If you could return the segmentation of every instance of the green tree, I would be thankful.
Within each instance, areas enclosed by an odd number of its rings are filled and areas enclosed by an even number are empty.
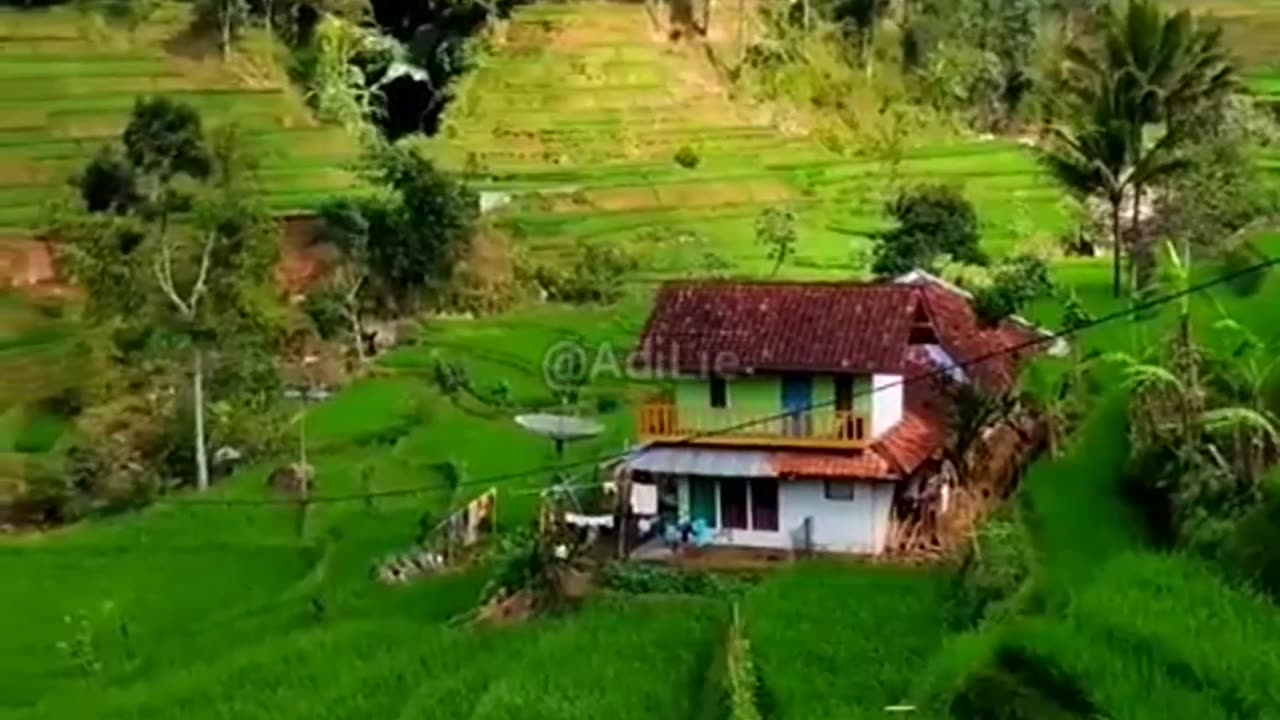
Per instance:
[[[368,217],[387,216],[385,210],[375,209],[372,205],[377,199],[358,201],[343,198],[329,203],[320,209],[321,239],[335,245],[342,252],[342,260],[333,270],[330,281],[333,291],[337,295],[342,315],[348,325],[356,358],[362,364],[365,358],[365,347],[362,317],[369,288],[371,227]]]
[[[374,91],[369,88],[364,73],[354,62],[366,44],[366,31],[353,21],[333,14],[325,14],[315,28],[311,41],[313,61],[309,71],[307,97],[322,118],[337,122],[349,129],[366,129],[373,111]]]
[[[141,200],[136,175],[133,167],[117,144],[107,144],[102,146],[75,180],[80,195],[88,211],[95,213],[104,212],[122,214],[132,210]]]
[[[1064,101],[1071,125],[1059,124],[1051,128],[1050,141],[1041,152],[1041,160],[1061,184],[1087,206],[1092,198],[1101,196],[1108,204],[1113,258],[1113,295],[1119,298],[1121,286],[1121,262],[1123,251],[1121,220],[1122,206],[1131,178],[1132,153],[1129,120],[1111,78],[1103,76],[1096,85],[1079,87]]]
[[[980,237],[976,213],[972,205],[956,187],[934,184],[906,189],[887,205],[887,211],[897,222],[897,226],[880,237],[875,250],[873,272],[882,276],[899,274],[918,267],[931,269],[938,259],[945,255],[956,261],[972,264],[984,264],[988,261],[979,247]]]
[[[235,365],[257,344],[270,343],[274,297],[272,276],[277,252],[275,225],[259,201],[240,134],[232,127],[216,133],[208,150],[181,132],[182,142],[162,142],[169,134],[142,137],[133,124],[126,132],[126,145],[134,150],[138,166],[148,168],[153,179],[168,176],[178,164],[176,158],[200,157],[205,178],[189,190],[187,219],[181,224],[168,222],[169,204],[162,201],[157,209],[144,206],[124,217],[93,216],[74,219],[60,230],[72,240],[72,271],[87,291],[87,312],[112,329],[117,347],[123,337],[129,345],[125,352],[141,353],[153,362],[176,358],[188,366],[196,488],[203,490],[209,485],[206,418],[207,388],[211,355]],[[172,195],[166,187],[155,194]]]
[[[175,183],[181,178],[200,180],[208,176],[212,168],[212,162],[205,140],[202,122],[194,107],[163,97],[137,99],[121,139],[126,157],[132,167],[139,189],[146,201],[146,214],[167,220],[169,212],[181,208],[185,200],[183,191]]]
[[[1002,262],[992,271],[990,284],[976,290],[974,303],[977,314],[987,324],[994,325],[1000,320],[1016,313],[1027,303],[1053,293],[1053,284],[1047,263],[1035,255],[1020,255]]]
[[[1267,145],[1280,142],[1280,133],[1266,113],[1247,98],[1234,98],[1219,112],[1200,113],[1201,126],[1209,130],[1195,133],[1185,152],[1189,167],[1164,185],[1158,204],[1161,230],[1166,234],[1187,240],[1199,249],[1219,252],[1232,250],[1230,241],[1247,234],[1253,224],[1270,222],[1280,215],[1280,186],[1259,163]]]
[[[1219,103],[1236,86],[1235,71],[1223,47],[1220,29],[1199,24],[1187,9],[1171,14],[1151,0],[1131,0],[1122,7],[1111,5],[1100,15],[1098,36],[1087,36],[1066,48],[1067,80],[1064,89],[1087,106],[1100,101],[1110,105],[1110,115],[1125,127],[1132,209],[1131,229],[1136,251],[1149,255],[1149,246],[1142,242],[1141,211],[1145,188],[1187,167],[1178,150],[1192,133],[1199,109]],[[1098,88],[1106,88],[1111,98],[1099,98]]]
[[[756,218],[755,231],[757,242],[767,247],[767,258],[775,261],[771,274],[776,275],[782,266],[794,253],[798,237],[795,227],[796,214],[789,209],[771,208],[765,210]]]
[[[409,308],[429,293],[443,294],[452,278],[455,268],[470,246],[479,214],[478,197],[465,185],[442,173],[412,146],[380,143],[373,145],[362,162],[361,174],[380,191],[376,194],[329,205],[325,222],[335,241],[346,250],[351,272],[347,287],[359,287],[358,294],[373,293],[382,304]]]

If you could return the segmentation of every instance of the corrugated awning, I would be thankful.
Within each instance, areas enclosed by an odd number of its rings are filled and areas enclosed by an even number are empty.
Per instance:
[[[737,450],[654,446],[639,450],[623,463],[631,471],[665,474],[717,477],[774,478],[840,478],[882,480],[898,480],[902,476],[878,452],[870,451],[852,454],[806,451]]]
[[[776,477],[775,472],[769,460],[770,452],[751,450],[729,450],[709,448],[650,447],[639,451],[624,463],[629,470],[654,473],[687,475],[738,477]]]

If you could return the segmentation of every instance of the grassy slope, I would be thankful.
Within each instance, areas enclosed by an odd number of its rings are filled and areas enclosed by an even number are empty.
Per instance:
[[[965,705],[1004,703],[1011,718],[1080,718],[1080,701],[1107,718],[1187,718],[1266,717],[1278,712],[1274,690],[1258,681],[1259,673],[1274,672],[1257,656],[1268,641],[1246,641],[1280,632],[1273,606],[1227,585],[1195,559],[1159,554],[1147,547],[1139,519],[1121,496],[1120,470],[1128,451],[1123,391],[1111,390],[1102,395],[1061,459],[1041,459],[1030,470],[1019,494],[1025,505],[1037,552],[1030,603],[1025,616],[950,638],[913,690],[930,716],[972,717]],[[1273,270],[1257,295],[1243,299],[1221,288],[1197,297],[1192,305],[1196,326],[1206,330],[1223,310],[1267,338],[1274,338],[1280,278]],[[1086,349],[1127,350],[1146,348],[1166,337],[1175,309],[1170,307],[1143,322],[1120,321],[1089,331],[1079,340]],[[1059,280],[1072,284],[1097,314],[1113,309],[1105,267],[1067,266],[1058,268]],[[1272,257],[1280,256],[1280,234],[1260,238],[1260,249]],[[1203,265],[1195,273],[1206,280],[1220,269]],[[1104,386],[1113,385],[1115,378],[1105,376]]]
[[[459,98],[446,113],[444,132],[427,144],[444,165],[470,174],[483,190],[513,193],[513,205],[502,213],[502,223],[545,257],[555,257],[578,241],[622,243],[636,250],[648,275],[687,274],[725,265],[730,272],[761,275],[772,269],[764,249],[752,242],[754,218],[766,207],[788,205],[799,211],[800,240],[794,261],[782,273],[798,277],[848,277],[855,266],[849,256],[870,246],[865,233],[883,227],[882,206],[896,184],[930,180],[961,184],[978,206],[988,246],[998,254],[1028,234],[1054,235],[1066,222],[1060,195],[1021,147],[1007,142],[965,142],[909,149],[894,179],[887,164],[875,158],[836,154],[795,124],[781,125],[777,108],[729,96],[700,49],[673,45],[648,32],[648,17],[639,5],[530,6],[517,12],[502,38],[459,87]],[[694,170],[679,166],[673,157],[682,146],[692,148],[701,160]]]
[[[600,312],[550,307],[484,322],[437,321],[427,327],[423,344],[386,357],[387,376],[365,381],[314,411],[308,424],[322,494],[362,491],[362,467],[373,458],[373,489],[430,486],[422,495],[359,506],[318,506],[301,530],[291,508],[163,507],[41,538],[0,541],[0,575],[25,579],[1,588],[0,646],[0,709],[45,703],[34,717],[149,717],[183,707],[184,717],[313,717],[366,716],[417,718],[474,706],[477,717],[561,716],[569,709],[614,714],[645,699],[669,715],[683,716],[699,681],[696,669],[718,639],[717,610],[677,603],[669,608],[605,607],[576,618],[489,637],[428,627],[470,605],[482,579],[470,574],[390,592],[368,583],[371,560],[410,541],[420,512],[437,513],[483,487],[449,488],[433,468],[442,461],[460,459],[471,479],[542,465],[551,458],[547,445],[515,430],[507,412],[484,413],[473,401],[458,406],[429,389],[434,356],[461,361],[481,390],[505,381],[522,405],[547,401],[540,375],[543,352],[565,337],[625,347],[644,318],[643,290],[634,302]],[[873,160],[832,156],[811,138],[782,136],[756,111],[706,90],[698,58],[672,53],[632,30],[639,8],[590,6],[524,8],[512,23],[511,42],[471,77],[449,119],[468,132],[432,141],[444,161],[461,168],[475,152],[489,189],[567,190],[569,199],[525,198],[504,219],[541,253],[555,253],[576,239],[630,242],[645,224],[691,230],[698,239],[639,243],[650,273],[696,272],[706,251],[722,256],[743,274],[767,271],[764,253],[750,241],[752,217],[778,193],[800,205],[804,232],[792,276],[846,277],[849,251],[865,241],[852,234],[876,226],[888,182],[886,167]],[[906,694],[909,675],[941,640],[941,579],[815,568],[775,580],[747,600],[748,623],[765,683],[786,717],[803,717],[826,701],[870,715]],[[1062,225],[1060,198],[1024,151],[1013,145],[986,143],[915,149],[900,174],[963,182],[979,205],[989,246],[998,253],[1029,232],[1051,234]],[[1090,560],[1076,538],[1094,534],[1098,503],[1112,502],[1094,463],[1123,449],[1098,453],[1088,435],[1075,459],[1031,474],[1047,564],[1062,565],[1062,583],[1074,583]],[[53,645],[75,634],[63,617],[88,612],[103,673],[86,681]],[[1059,269],[1100,313],[1107,306],[1105,266],[1083,261]],[[247,469],[215,491],[215,497],[262,498],[267,465]],[[621,411],[608,415],[609,436],[570,451],[583,458],[619,448],[629,420]],[[499,501],[501,521],[528,519],[537,496],[511,493]],[[543,20],[560,29],[549,51],[535,53],[520,44],[520,32],[540,32]],[[815,580],[843,593],[837,612],[810,609]],[[703,162],[691,172],[673,164],[674,148],[687,143],[698,147]],[[601,382],[600,393],[624,397],[633,390],[620,382]],[[1097,438],[1113,445],[1123,434],[1104,426]],[[1130,335],[1124,327],[1100,331],[1117,343]],[[621,638],[616,654],[598,652],[601,642]],[[532,476],[503,486],[536,486],[546,479]],[[1128,543],[1117,509],[1110,528]],[[893,607],[888,614],[852,612],[860,607]],[[325,627],[319,625],[312,598],[322,599]],[[1108,648],[1105,656],[1127,664],[1127,655]]]
[[[744,603],[745,623],[771,717],[783,720],[810,718],[883,718],[885,706],[901,703],[907,696],[913,675],[940,646],[945,632],[949,574],[938,570],[813,565],[779,573],[751,592]]]
[[[272,55],[278,51],[256,32],[243,41],[240,54],[225,66],[206,42],[184,36],[189,9],[187,5],[167,4],[130,39],[124,31],[105,27],[101,20],[79,15],[68,6],[45,10],[0,9],[0,227],[26,228],[38,223],[41,207],[102,143],[119,135],[137,95],[162,94],[197,106],[209,126],[235,121],[249,133],[252,153],[261,163],[260,169],[273,209],[284,210],[307,208],[330,191],[351,185],[352,179],[342,166],[353,157],[354,143],[341,130],[318,126]]]

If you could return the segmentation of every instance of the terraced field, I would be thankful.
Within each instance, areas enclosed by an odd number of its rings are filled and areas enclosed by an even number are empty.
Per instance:
[[[899,165],[873,153],[836,152],[805,125],[801,113],[731,95],[701,48],[674,44],[655,31],[641,5],[576,4],[527,7],[519,10],[476,70],[463,81],[440,135],[426,143],[443,165],[467,174],[498,203],[510,201],[502,222],[537,249],[560,253],[578,241],[622,243],[634,247],[650,274],[689,273],[706,266],[758,275],[771,269],[763,248],[754,243],[753,221],[764,207],[787,205],[798,211],[802,237],[789,275],[849,275],[851,254],[870,246],[865,233],[883,227],[883,203],[900,184],[927,180],[960,183],[979,208],[988,245],[998,252],[1037,232],[1051,235],[1066,224],[1060,193],[1039,170],[1030,154],[1015,142],[954,141],[906,149]],[[696,167],[683,167],[675,158],[686,147],[697,159]]]
[[[191,49],[203,46],[184,38],[189,10],[187,5],[164,5],[130,40],[124,31],[106,29],[99,20],[64,7],[47,10],[0,9],[0,228],[23,229],[38,223],[42,207],[101,143],[118,135],[138,94],[162,94],[190,103],[201,111],[209,125],[235,121],[247,130],[272,207],[282,211],[309,208],[332,190],[350,185],[354,179],[342,167],[353,156],[355,145],[342,130],[318,125],[271,55],[277,51],[263,36],[251,34],[233,60],[225,65],[215,55]]]

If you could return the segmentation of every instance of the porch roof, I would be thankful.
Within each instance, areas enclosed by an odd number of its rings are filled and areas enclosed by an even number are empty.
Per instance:
[[[773,451],[746,449],[695,448],[652,446],[639,451],[623,462],[629,470],[653,473],[700,476],[799,479],[844,478],[850,479],[901,480],[901,473],[878,453],[870,451],[853,454],[809,451]]]

